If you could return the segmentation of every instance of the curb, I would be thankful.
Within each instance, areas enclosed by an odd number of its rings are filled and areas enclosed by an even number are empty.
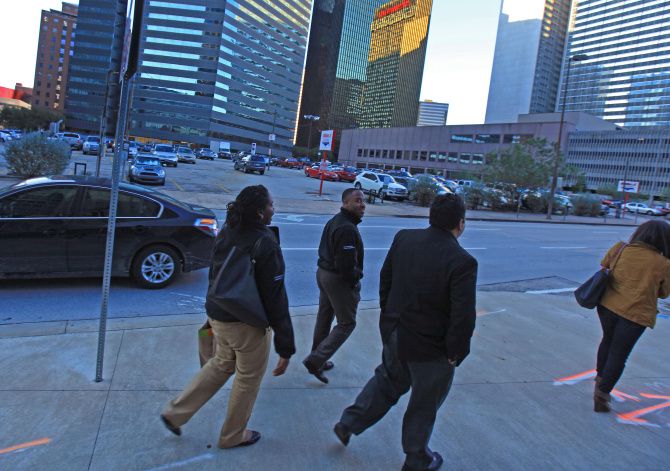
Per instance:
[[[549,224],[568,225],[584,225],[602,227],[637,227],[639,224],[632,223],[628,224],[597,222],[566,221],[546,220],[524,220],[509,218],[492,218],[472,217],[468,217],[467,221],[490,222],[498,222],[521,223]]]

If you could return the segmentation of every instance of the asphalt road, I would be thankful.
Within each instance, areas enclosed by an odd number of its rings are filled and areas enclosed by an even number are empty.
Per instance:
[[[496,289],[519,291],[571,288],[591,275],[603,253],[615,242],[630,235],[632,228],[625,228],[527,223],[469,222],[461,242],[480,262],[479,285],[486,290],[486,285],[506,283]],[[65,280],[5,280],[0,283],[0,323],[34,322],[96,318],[100,312],[101,279],[69,279]],[[110,317],[154,316],[202,312],[207,278],[206,269],[197,272],[185,274],[170,287],[159,291],[140,290],[127,279],[114,279],[111,292]],[[318,298],[315,277],[318,241],[327,215],[278,215],[274,221],[280,228],[281,240],[287,267],[287,288],[291,306],[316,305]],[[426,219],[366,218],[360,227],[366,248],[365,275],[362,285],[362,300],[378,299],[378,274],[393,237],[398,229],[426,227]]]
[[[482,289],[494,289],[514,291],[538,291],[570,289],[593,273],[602,254],[615,242],[630,235],[632,228],[532,223],[469,222],[462,243],[480,262],[479,283]],[[58,320],[93,319],[99,316],[101,297],[101,279],[69,279],[65,280],[17,280],[0,282],[0,323],[35,322]],[[273,168],[263,177],[233,171],[231,161],[200,161],[195,165],[180,164],[177,168],[169,168],[166,189],[190,192],[216,192],[230,195],[230,199],[246,185],[264,183],[277,198],[308,199],[318,186],[317,180],[307,178],[299,171]],[[279,226],[287,269],[287,287],[291,306],[312,305],[317,304],[318,294],[315,279],[317,249],[321,231],[330,215],[305,215],[277,214],[274,223]],[[197,272],[185,274],[171,286],[161,291],[138,290],[128,279],[113,279],[109,313],[113,317],[155,316],[202,312],[207,278],[206,269]],[[362,284],[362,300],[378,299],[378,273],[394,235],[399,229],[426,227],[427,220],[386,217],[367,217],[360,227],[366,248],[365,277]],[[72,162],[87,162],[89,173],[94,169],[96,157],[74,152]],[[349,184],[328,182],[325,189],[335,197]],[[111,159],[103,161],[102,175],[109,175]],[[226,216],[222,209],[215,208],[220,221]]]

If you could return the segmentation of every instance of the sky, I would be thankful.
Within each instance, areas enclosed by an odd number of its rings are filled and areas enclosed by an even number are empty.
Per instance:
[[[450,104],[448,124],[476,124],[484,122],[493,55],[501,0],[434,0],[433,13],[430,28],[421,98]],[[0,86],[12,88],[16,82],[32,87],[41,13],[42,9],[61,9],[61,0],[20,0],[11,4],[11,11],[0,17],[0,42],[3,46],[3,53],[0,59]],[[517,0],[521,11],[526,0]],[[70,0],[71,4],[79,0]]]

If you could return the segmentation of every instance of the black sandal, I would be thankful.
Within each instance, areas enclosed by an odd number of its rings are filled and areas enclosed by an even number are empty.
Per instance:
[[[236,445],[236,447],[244,447],[252,445],[256,443],[260,440],[261,436],[260,432],[256,431],[251,431],[251,437],[250,439],[240,443],[240,444]]]

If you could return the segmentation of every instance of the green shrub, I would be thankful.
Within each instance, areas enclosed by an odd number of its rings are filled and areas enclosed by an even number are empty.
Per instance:
[[[466,205],[468,209],[477,210],[480,206],[484,206],[486,202],[487,195],[485,191],[481,187],[477,186],[464,187],[465,195],[464,193],[464,198]]]
[[[541,213],[546,212],[548,208],[548,204],[547,199],[544,195],[531,192],[526,197],[526,204],[529,210],[534,213]]]
[[[413,199],[415,200],[417,204],[423,207],[427,207],[431,205],[434,198],[435,198],[436,194],[435,190],[429,184],[423,183],[418,183],[414,188],[412,194]]]
[[[62,141],[51,139],[40,133],[33,133],[25,135],[21,140],[10,141],[6,149],[5,158],[11,173],[28,178],[29,177],[43,176],[61,174],[68,165],[71,154],[70,146]]]
[[[601,201],[597,198],[591,197],[584,195],[576,196],[572,201],[574,208],[574,214],[578,216],[599,216],[601,209]]]

